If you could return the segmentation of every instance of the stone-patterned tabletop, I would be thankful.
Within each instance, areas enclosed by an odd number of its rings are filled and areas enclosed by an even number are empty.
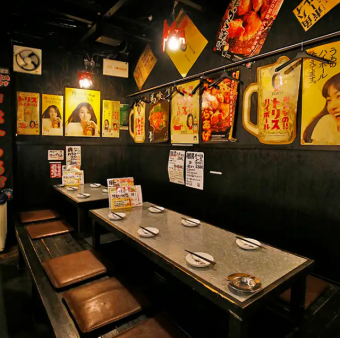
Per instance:
[[[142,207],[135,207],[131,209],[125,209],[121,211],[127,214],[125,220],[111,221],[108,217],[111,211],[109,208],[91,210],[91,212],[108,223],[113,227],[141,244],[195,278],[212,287],[217,292],[225,297],[232,296],[242,303],[253,295],[237,295],[229,289],[226,277],[234,273],[246,273],[259,277],[263,289],[306,262],[307,259],[264,244],[265,249],[260,249],[253,251],[244,250],[238,247],[235,241],[235,234],[203,222],[197,227],[186,227],[181,224],[181,214],[165,209],[164,213],[152,213],[147,210],[152,204],[145,202]],[[190,251],[208,253],[214,257],[217,265],[204,268],[196,268],[189,265],[186,261],[186,249]],[[154,227],[159,229],[159,233],[156,237],[150,238],[140,237],[137,233],[141,226],[146,227]]]

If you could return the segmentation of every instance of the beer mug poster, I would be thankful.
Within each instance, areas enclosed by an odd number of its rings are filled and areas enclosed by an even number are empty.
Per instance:
[[[243,100],[243,125],[246,130],[258,138],[259,141],[264,144],[290,144],[296,139],[296,123],[297,105],[300,81],[300,77],[301,63],[298,61],[286,67],[279,72],[275,72],[275,69],[290,59],[284,56],[278,59],[276,63],[262,67],[257,69],[257,83],[250,84],[244,93]],[[254,93],[258,93],[257,124],[253,124],[250,119],[251,105],[251,98]]]
[[[55,136],[63,136],[63,96],[42,94],[42,135]]]
[[[65,88],[65,136],[100,137],[100,93],[99,91],[70,88]]]
[[[340,42],[335,42],[320,46],[307,51],[334,62],[330,65],[309,59],[305,59],[303,63],[302,109],[301,130],[301,145],[340,145],[340,65],[339,61]]]

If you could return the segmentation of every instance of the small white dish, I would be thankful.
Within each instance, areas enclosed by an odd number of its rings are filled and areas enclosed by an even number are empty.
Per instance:
[[[79,189],[76,187],[67,187],[66,190],[70,191],[74,191]]]
[[[123,219],[127,216],[126,215],[125,213],[118,213],[118,212],[114,214],[112,213],[109,214],[108,217],[110,220],[118,221]],[[117,216],[118,215],[120,216]]]
[[[101,187],[101,184],[97,183],[94,183],[90,184],[90,187],[93,188],[97,188]]]
[[[187,220],[183,219],[181,220],[181,224],[187,227],[196,227],[200,225],[200,221],[196,219],[190,218],[185,219]]]
[[[212,264],[208,262],[203,260],[198,257],[191,254],[188,254],[186,257],[186,261],[192,266],[200,268],[206,267]],[[206,253],[198,252],[194,252],[197,254],[212,261],[214,261],[214,258],[210,255]]]
[[[106,189],[102,189],[103,194],[104,193],[108,193],[108,189],[104,188]]]
[[[247,242],[240,239],[236,239],[236,244],[241,248],[245,250],[255,250],[259,248],[258,245],[261,245],[262,244],[258,241],[254,239],[248,238],[244,238],[248,241],[257,244],[255,245],[253,245]]]
[[[80,193],[76,196],[79,198],[86,198],[90,197],[90,194],[86,193]]]
[[[149,207],[148,210],[152,213],[162,213],[165,209],[164,207],[156,206],[158,208],[153,207]]]
[[[61,184],[57,185],[57,187],[61,188],[65,187],[65,184]]]
[[[141,237],[145,237],[150,238],[150,237],[154,237],[156,236],[147,231],[141,228],[138,231],[138,235]],[[144,228],[148,229],[157,235],[159,233],[159,229],[151,227],[146,227]]]

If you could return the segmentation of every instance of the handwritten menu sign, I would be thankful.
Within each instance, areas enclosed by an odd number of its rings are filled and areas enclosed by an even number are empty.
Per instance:
[[[64,159],[64,150],[48,150],[48,161],[63,161]]]
[[[303,0],[294,10],[293,12],[305,31],[307,31],[326,14],[338,4],[340,3],[340,0]]]
[[[173,183],[184,185],[184,163],[185,151],[170,150],[169,156],[168,167],[169,180]]]
[[[61,162],[51,162],[50,165],[50,178],[61,178],[62,176],[62,169]]]
[[[202,190],[203,190],[204,180],[204,153],[202,152],[187,152],[186,155],[186,186],[197,189]]]
[[[66,149],[66,164],[67,166],[71,165],[73,166],[77,166],[78,169],[80,169],[81,165],[81,146],[67,146]]]

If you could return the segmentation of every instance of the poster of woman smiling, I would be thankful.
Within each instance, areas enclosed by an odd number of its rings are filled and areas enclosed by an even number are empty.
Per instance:
[[[335,62],[330,65],[309,59],[305,59],[303,63],[303,85],[302,108],[301,141],[301,145],[340,145],[340,65],[339,60],[340,42],[334,42],[308,50],[309,53],[313,53],[319,56]]]
[[[65,88],[65,136],[73,136],[96,137],[100,137],[100,92],[98,91],[69,88]]]
[[[42,135],[55,136],[63,136],[63,96],[42,94]]]

